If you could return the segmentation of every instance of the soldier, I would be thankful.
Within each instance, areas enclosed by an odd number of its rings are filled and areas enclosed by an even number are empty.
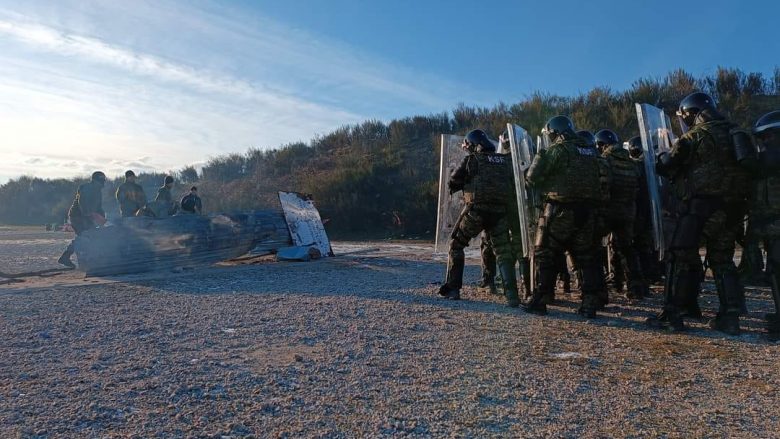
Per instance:
[[[77,236],[85,231],[96,227],[105,223],[105,213],[102,207],[102,190],[105,185],[106,177],[104,173],[100,171],[96,171],[91,176],[91,181],[87,183],[80,185],[78,189],[71,207],[68,212],[68,216],[72,227]],[[75,239],[68,246],[57,262],[70,268],[76,268],[70,258],[74,252]]]
[[[780,338],[780,111],[774,111],[764,115],[754,124],[753,132],[759,149],[759,173],[761,178],[757,185],[756,193],[752,200],[750,215],[756,237],[764,242],[765,249],[767,253],[767,273],[771,279],[772,293],[776,313],[767,315],[768,324],[767,328],[771,338],[775,340]]]
[[[197,193],[197,186],[192,186],[189,193],[182,198],[180,204],[183,212],[198,214],[202,214],[202,202],[200,198]]]
[[[513,266],[518,263],[523,282],[522,286],[524,295],[530,297],[530,259],[523,257],[522,237],[518,206],[514,191],[517,189],[513,187],[508,202],[508,211],[507,218],[510,234],[510,241],[513,257]],[[478,287],[489,290],[491,294],[498,294],[495,284],[496,266],[496,256],[491,243],[489,233],[483,232],[480,245],[482,260],[482,276]],[[499,154],[511,155],[509,133],[505,131],[499,138]]]
[[[151,206],[147,206],[153,215],[157,217],[164,217],[175,214],[177,210],[177,206],[174,200],[171,192],[174,182],[173,176],[166,176],[164,180],[164,185],[158,189],[158,191],[154,201]]]
[[[146,198],[142,187],[136,183],[136,174],[131,170],[125,171],[125,182],[120,185],[117,189],[115,195],[119,205],[121,217],[131,217],[136,215],[136,213],[146,205]]]
[[[633,248],[634,225],[636,214],[637,197],[643,175],[638,164],[630,158],[629,153],[621,144],[616,133],[607,129],[602,129],[595,134],[597,147],[602,155],[608,162],[611,174],[612,183],[610,187],[610,202],[604,212],[605,233],[610,234],[609,245],[613,255],[612,266],[621,266],[622,270],[615,270],[615,272],[622,272],[628,284],[627,298],[633,300],[641,299],[648,294],[649,288],[644,282],[638,257]],[[622,278],[616,276],[615,280],[622,288]]]
[[[656,162],[657,173],[670,177],[680,201],[681,209],[671,241],[667,263],[664,310],[658,315],[647,320],[648,326],[676,331],[684,330],[683,314],[699,291],[702,269],[699,247],[702,241],[706,246],[709,266],[714,275],[720,303],[716,318],[711,323],[711,328],[733,335],[740,334],[739,317],[744,300],[744,292],[733,260],[736,240],[745,214],[749,183],[749,174],[739,163],[750,152],[745,152],[743,135],[717,111],[713,99],[707,94],[698,92],[685,97],[679,105],[678,115],[683,123],[692,128],[676,141],[670,151],[658,155]]]
[[[596,208],[602,201],[602,172],[595,149],[588,148],[584,140],[575,133],[573,124],[567,116],[556,116],[548,121],[543,132],[552,143],[550,147],[541,151],[536,155],[528,173],[527,180],[530,185],[540,191],[544,200],[544,209],[537,228],[534,255],[536,275],[533,296],[525,308],[528,313],[546,314],[546,305],[543,297],[551,295],[554,289],[559,255],[566,251],[570,253],[576,270],[582,271],[582,303],[578,312],[587,318],[594,318],[600,305],[599,289],[603,282],[595,247]]]
[[[519,303],[512,251],[510,242],[507,217],[508,207],[507,202],[513,190],[511,161],[507,156],[496,153],[494,145],[482,130],[473,130],[466,135],[463,146],[469,153],[451,175],[448,184],[451,193],[463,190],[466,204],[451,235],[446,281],[439,290],[439,294],[453,300],[459,300],[465,262],[464,248],[469,245],[470,240],[484,230],[488,233],[497,258],[498,268],[502,278],[505,296],[510,307],[517,307]]]

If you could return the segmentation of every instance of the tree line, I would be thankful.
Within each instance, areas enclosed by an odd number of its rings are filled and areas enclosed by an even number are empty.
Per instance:
[[[613,128],[624,140],[638,134],[634,102],[650,103],[673,114],[680,100],[689,93],[700,90],[713,95],[725,115],[740,126],[749,127],[763,113],[780,108],[780,67],[770,76],[721,67],[714,74],[697,78],[683,70],[675,70],[664,77],[638,79],[628,90],[618,91],[603,86],[573,97],[537,92],[516,103],[500,103],[492,107],[458,106],[449,113],[414,116],[385,122],[374,120],[342,127],[328,134],[316,137],[307,143],[297,142],[266,150],[253,148],[242,154],[235,153],[212,158],[199,170],[189,166],[172,173],[177,179],[176,193],[184,193],[189,185],[197,184],[207,212],[214,212],[277,207],[277,190],[287,190],[312,194],[323,218],[328,219],[328,231],[341,237],[431,237],[435,231],[440,151],[439,136],[443,133],[463,134],[474,128],[484,129],[496,139],[509,123],[516,123],[537,134],[549,118],[560,113],[570,116],[578,129]],[[85,179],[41,179],[25,175],[0,186],[0,224],[40,224],[63,221],[76,189]],[[113,193],[122,178],[108,180],[104,194],[104,207],[109,215],[119,215]],[[154,196],[165,174],[141,173],[139,179],[149,198]]]

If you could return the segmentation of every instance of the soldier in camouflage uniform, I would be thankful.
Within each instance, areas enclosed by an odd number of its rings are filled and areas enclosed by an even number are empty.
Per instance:
[[[117,189],[115,195],[119,205],[121,217],[131,217],[136,215],[136,213],[146,205],[146,197],[142,187],[136,183],[136,175],[131,169],[125,172],[125,182],[120,185]]]
[[[648,294],[649,287],[644,283],[639,259],[633,247],[633,241],[638,193],[642,176],[639,165],[629,157],[629,153],[621,144],[616,133],[610,130],[603,129],[596,133],[596,144],[603,158],[607,160],[611,174],[610,201],[603,213],[605,232],[610,234],[609,245],[613,255],[612,265],[621,267],[619,271],[624,275],[628,285],[628,290],[626,297],[633,300],[640,299]],[[619,275],[616,280],[622,287],[622,279]]]
[[[96,225],[105,222],[105,213],[102,207],[102,190],[105,185],[106,177],[102,171],[97,171],[92,174],[90,182],[80,185],[78,189],[71,207],[68,212],[68,216],[72,227],[77,236],[85,231],[96,227]],[[57,262],[70,268],[76,268],[70,258],[74,252],[74,241],[72,241],[60,257]]]
[[[521,230],[517,201],[513,190],[508,201],[508,212],[507,217],[510,234],[510,240],[513,256],[513,265],[519,262],[520,274],[523,281],[522,285],[524,294],[530,297],[530,259],[523,257]],[[491,294],[497,294],[497,290],[495,285],[496,267],[496,257],[491,243],[491,239],[488,232],[483,232],[480,243],[482,276],[478,286],[489,290]],[[509,156],[511,161],[511,152],[509,144],[509,134],[506,132],[500,136],[499,141],[500,150],[498,152]],[[514,180],[512,184],[514,187]]]
[[[739,317],[744,300],[744,292],[733,260],[736,240],[746,211],[746,202],[749,190],[749,173],[739,164],[745,154],[740,151],[744,141],[739,131],[718,112],[711,97],[703,93],[693,93],[681,102],[678,113],[684,123],[692,128],[675,142],[670,152],[659,154],[656,167],[660,175],[668,176],[673,182],[682,208],[671,241],[667,264],[664,312],[647,320],[649,326],[678,331],[685,329],[682,316],[692,297],[696,296],[700,287],[702,267],[699,249],[702,242],[706,245],[708,262],[716,281],[720,305],[716,319],[711,322],[712,328],[733,335],[740,334]]]
[[[763,241],[767,255],[767,270],[771,280],[773,297],[776,313],[767,315],[768,323],[768,331],[772,339],[780,339],[780,111],[774,111],[764,115],[756,122],[753,131],[759,150],[759,174],[761,178],[757,185],[756,192],[751,202],[750,216],[754,227],[754,232],[757,239]]]
[[[496,255],[498,268],[502,278],[505,296],[510,307],[517,307],[519,303],[514,267],[514,263],[508,227],[508,201],[513,189],[511,161],[506,155],[496,154],[494,145],[482,130],[473,130],[465,137],[463,146],[469,153],[451,175],[448,184],[451,193],[463,190],[466,204],[451,235],[446,281],[439,290],[439,294],[453,300],[459,300],[465,262],[464,248],[483,230],[487,232]]]
[[[533,295],[525,308],[528,313],[546,314],[546,306],[544,297],[552,294],[558,270],[557,263],[562,253],[569,251],[573,261],[575,270],[582,270],[582,303],[578,312],[587,318],[594,318],[600,305],[599,290],[604,283],[596,248],[596,209],[604,200],[602,181],[604,176],[595,150],[588,147],[582,138],[576,134],[571,120],[564,116],[555,116],[546,123],[544,134],[550,136],[551,146],[537,154],[528,172],[527,180],[530,185],[540,191],[544,200],[544,208],[537,227],[534,258],[536,274]]]

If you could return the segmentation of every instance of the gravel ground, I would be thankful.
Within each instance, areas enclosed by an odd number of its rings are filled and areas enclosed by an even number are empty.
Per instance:
[[[766,289],[750,289],[746,335],[725,338],[696,323],[686,334],[670,335],[643,330],[642,319],[660,306],[660,293],[638,307],[617,299],[599,319],[589,322],[576,316],[576,297],[566,297],[543,318],[503,307],[501,300],[466,287],[462,302],[441,301],[434,293],[445,269],[440,259],[431,257],[429,247],[417,244],[355,243],[333,245],[339,257],[307,263],[275,263],[267,260],[254,265],[205,267],[186,272],[84,281],[77,273],[62,274],[54,285],[47,279],[0,287],[0,438],[9,437],[543,437],[780,437],[778,347],[760,337],[760,316],[771,306]],[[0,265],[10,260],[8,254],[30,248],[9,244],[0,240]],[[710,291],[701,300],[707,314],[712,315],[718,303]],[[467,268],[467,283],[477,281],[478,266]],[[56,258],[49,255],[35,267],[48,268]],[[47,255],[46,243],[37,254]]]

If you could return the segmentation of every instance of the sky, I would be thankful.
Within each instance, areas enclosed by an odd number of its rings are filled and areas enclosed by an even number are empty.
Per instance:
[[[273,148],[326,133],[345,124],[448,111],[460,103],[482,105],[518,101],[536,91],[572,96],[600,85],[622,90],[641,77],[660,77],[681,66],[695,75],[713,73],[718,65],[771,74],[780,59],[780,38],[776,38],[776,18],[780,13],[780,1],[710,1],[704,6],[699,2],[655,1],[472,1],[346,0],[310,1],[188,0],[78,1],[0,0],[0,184],[16,176],[70,177],[102,170],[113,177],[127,170],[162,172],[205,163],[210,157],[255,148]]]

